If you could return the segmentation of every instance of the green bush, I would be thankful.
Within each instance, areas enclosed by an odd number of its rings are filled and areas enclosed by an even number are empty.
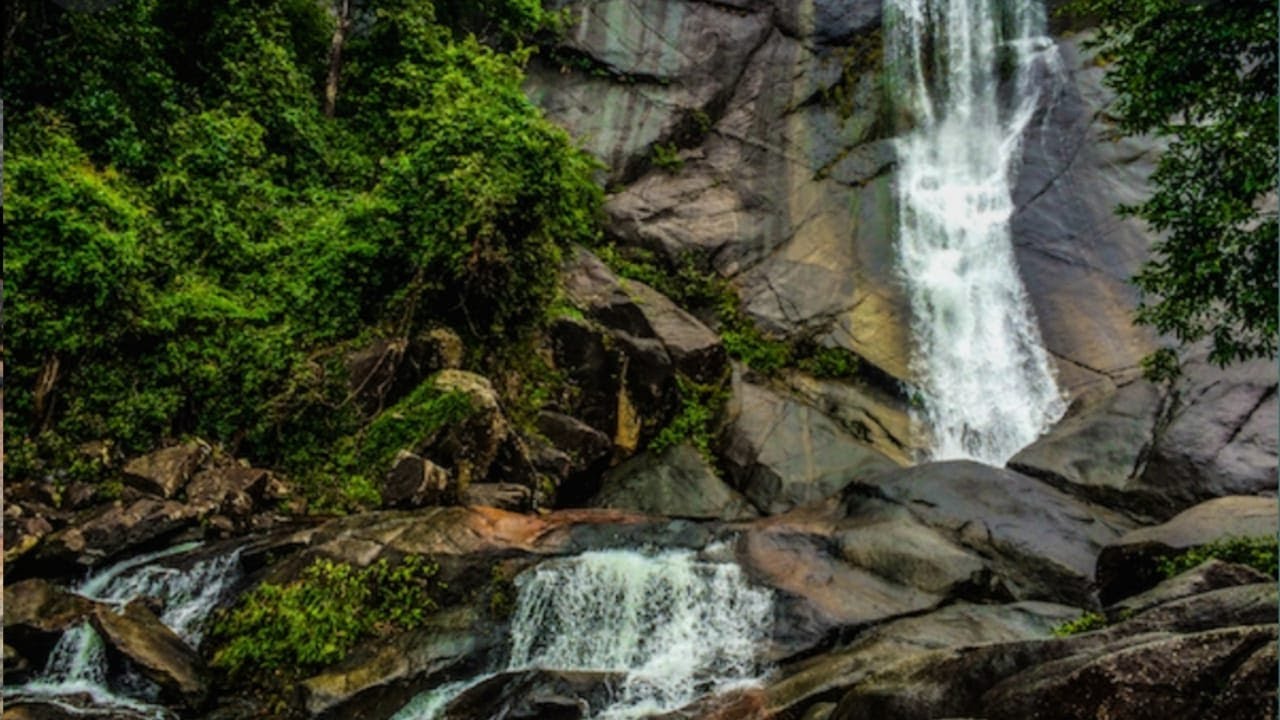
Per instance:
[[[235,605],[215,616],[209,636],[215,648],[211,665],[225,672],[230,679],[262,685],[279,673],[289,678],[301,676],[318,668],[342,661],[360,639],[418,627],[437,606],[432,594],[440,587],[432,581],[439,567],[416,555],[393,565],[383,558],[364,569],[320,557],[303,570],[298,580],[282,585],[265,582],[240,597]]]
[[[713,460],[712,445],[716,431],[716,424],[728,396],[728,390],[720,385],[699,384],[679,374],[677,380],[681,403],[680,412],[649,442],[648,449],[655,454],[679,444],[687,443],[696,448],[709,462]]]
[[[181,0],[123,0],[98,13],[69,12],[47,3],[15,15],[5,89],[11,130],[5,203],[9,438],[67,446],[104,438],[125,454],[141,453],[164,439],[193,433],[225,444],[235,453],[297,473],[310,471],[331,498],[370,498],[369,483],[355,478],[334,454],[368,422],[349,397],[344,357],[373,337],[409,337],[431,324],[453,327],[481,357],[528,334],[546,317],[562,247],[596,240],[602,191],[593,179],[598,166],[530,103],[521,90],[527,40],[558,22],[534,0],[487,0],[482,4],[419,0],[361,4],[345,49],[335,117],[324,116],[321,100],[334,24],[325,6],[308,0],[265,0],[204,4]],[[19,477],[35,477],[57,452],[37,447],[8,468]]]
[[[1211,559],[1246,565],[1273,578],[1279,578],[1277,567],[1277,536],[1233,537],[1190,549],[1186,551],[1160,560],[1158,570],[1166,578],[1174,577]]]
[[[1088,612],[1076,619],[1062,624],[1052,629],[1053,636],[1066,637],[1107,627],[1107,619],[1101,613]]]

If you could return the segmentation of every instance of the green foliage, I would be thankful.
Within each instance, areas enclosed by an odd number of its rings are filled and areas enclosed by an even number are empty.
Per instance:
[[[728,390],[721,385],[697,383],[682,375],[677,375],[677,381],[681,403],[680,412],[649,442],[648,449],[655,454],[679,444],[687,443],[696,448],[709,461],[713,458],[712,445],[716,432],[716,423],[728,398]]]
[[[802,358],[798,364],[800,369],[818,378],[839,379],[856,377],[860,369],[861,362],[858,356],[840,347],[822,347],[814,350],[808,355]]]
[[[1077,634],[1088,632],[1106,627],[1107,623],[1106,617],[1100,613],[1088,612],[1076,619],[1062,624],[1052,629],[1053,636],[1066,637]]]
[[[673,144],[655,144],[652,149],[652,161],[655,166],[669,173],[674,174],[678,173],[683,169],[684,161],[679,155],[679,149]]]
[[[416,555],[393,565],[384,558],[362,569],[320,557],[303,570],[298,580],[283,585],[264,582],[239,598],[235,605],[214,617],[210,636],[215,648],[211,665],[225,672],[231,680],[267,685],[272,677],[296,678],[314,670],[343,660],[360,639],[419,627],[437,604],[431,595],[441,586],[432,581],[439,567]]]
[[[423,444],[445,427],[459,423],[471,414],[472,409],[467,395],[460,392],[443,392],[428,381],[421,385],[409,395],[381,414],[365,430],[359,454],[361,468],[376,476],[382,476],[399,450]]]
[[[1277,347],[1277,311],[1278,224],[1274,201],[1267,201],[1276,188],[1278,109],[1277,5],[1269,0],[1242,0],[1230,2],[1185,2],[1181,0],[1077,0],[1070,9],[1101,20],[1101,32],[1093,43],[1109,60],[1105,82],[1118,93],[1110,113],[1118,117],[1122,131],[1132,134],[1148,133],[1170,140],[1151,179],[1155,191],[1147,201],[1120,209],[1143,220],[1160,235],[1153,248],[1154,256],[1134,279],[1145,295],[1137,319],[1187,345],[1207,337],[1211,342],[1210,360],[1223,364],[1255,357],[1273,357]],[[1167,378],[1177,371],[1168,351],[1145,364],[1151,374]]]
[[[1210,559],[1247,565],[1274,578],[1280,578],[1277,567],[1277,537],[1273,535],[1258,537],[1233,537],[1190,549],[1179,554],[1161,559],[1157,568],[1164,577],[1169,578],[1196,567]]]
[[[545,13],[536,0],[445,1],[403,0],[358,4],[343,56],[336,117],[321,112],[334,20],[325,4],[307,0],[238,0],[213,4],[182,0],[124,0],[99,13],[67,12],[53,3],[20,0],[6,60],[6,103],[10,112],[6,261],[9,437],[40,443],[111,439],[124,454],[142,452],[162,438],[197,433],[257,460],[312,474],[321,506],[360,506],[376,497],[371,483],[350,469],[356,435],[368,421],[350,399],[343,357],[373,336],[409,336],[433,323],[455,327],[480,354],[525,336],[546,316],[562,247],[596,240],[602,192],[592,178],[598,166],[538,112],[521,91],[527,38],[554,28],[560,15]],[[54,453],[36,450],[10,470],[30,476]]]

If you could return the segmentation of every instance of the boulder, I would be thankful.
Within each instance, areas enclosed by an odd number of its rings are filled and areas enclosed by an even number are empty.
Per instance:
[[[725,484],[698,450],[685,443],[670,448],[660,454],[645,453],[632,458],[606,473],[601,490],[589,504],[593,507],[617,508],[652,515],[701,519],[740,520],[758,516],[758,512],[741,495]]]
[[[573,304],[610,331],[618,340],[643,346],[645,340],[655,340],[676,372],[702,383],[716,382],[723,377],[727,367],[727,356],[719,337],[698,320],[674,304],[671,300],[639,281],[618,278],[601,260],[584,248],[575,248],[563,271],[565,291]]]
[[[412,452],[423,453],[450,470],[459,488],[465,488],[469,483],[483,481],[488,475],[504,444],[510,441],[512,434],[510,425],[502,410],[497,393],[487,378],[465,370],[442,370],[429,380],[438,391],[449,393],[462,393],[470,402],[470,411],[463,422],[443,429],[437,436],[429,439],[425,448],[404,448]]]
[[[35,548],[44,537],[52,532],[54,528],[44,515],[28,515],[20,505],[12,504],[5,507],[4,524],[4,562],[11,564]]]
[[[140,547],[158,543],[166,537],[196,525],[203,512],[198,508],[175,501],[145,496],[130,502],[117,501],[94,512],[84,520],[48,535],[33,554],[34,559],[52,565],[46,569],[95,566],[106,560]]]
[[[4,639],[6,648],[12,647],[28,664],[38,668],[44,667],[49,654],[63,632],[84,620],[93,612],[96,602],[58,587],[42,579],[34,578],[14,583],[7,583],[4,589]]]
[[[1172,504],[1165,488],[1149,483],[1144,474],[1158,428],[1165,416],[1168,399],[1162,390],[1144,380],[1134,380],[1081,411],[1074,411],[1032,444],[1015,455],[1007,464],[1010,469],[1044,480],[1063,490],[1115,507],[1122,507],[1144,515],[1163,518],[1169,516]]]
[[[918,653],[982,643],[1004,643],[1047,638],[1052,628],[1074,617],[1077,609],[1047,603],[1029,602],[1006,605],[977,605],[961,602],[918,616],[895,620],[877,626],[861,635],[848,646],[782,666],[764,688],[770,716],[792,714],[808,705],[811,713],[814,707],[824,706],[824,717],[836,708],[834,703],[811,703],[816,698],[835,697],[881,668]]]
[[[578,419],[567,414],[546,410],[539,412],[535,420],[536,429],[555,447],[568,455],[572,459],[571,473],[588,473],[602,469],[602,465],[607,464],[612,448],[612,443],[609,436]]]
[[[903,720],[925,717],[976,717],[1006,720],[1033,718],[1160,718],[1237,717],[1225,713],[1225,707],[1250,709],[1242,717],[1267,717],[1261,712],[1274,703],[1274,679],[1268,673],[1265,686],[1257,686],[1259,675],[1250,663],[1261,649],[1276,642],[1276,588],[1269,583],[1225,588],[1159,605],[1105,629],[1060,639],[1031,639],[967,645],[913,653],[885,663],[862,663],[831,717],[840,720],[868,718]],[[1217,691],[1229,685],[1234,689],[1225,697]]]
[[[831,495],[855,480],[864,480],[876,474],[898,468],[897,464],[847,433],[833,420],[810,406],[761,386],[735,379],[724,438],[723,457],[729,480],[756,507],[766,514],[777,514]]]
[[[197,709],[203,705],[207,697],[208,688],[203,676],[204,670],[199,657],[183,640],[161,622],[141,601],[129,602],[120,612],[107,606],[98,606],[91,617],[92,623],[110,650],[124,657],[146,677],[160,686],[162,695],[170,701],[191,709]]]
[[[186,486],[185,493],[188,504],[207,512],[219,512],[232,517],[242,518],[252,513],[259,502],[265,499],[267,487],[271,478],[270,470],[247,467],[234,462],[223,462],[199,471]]]
[[[1103,603],[1110,603],[1150,588],[1163,579],[1157,571],[1159,561],[1180,551],[1233,537],[1247,537],[1276,536],[1280,522],[1275,499],[1255,496],[1232,496],[1207,501],[1184,511],[1163,524],[1134,530],[1116,539],[1101,550],[1097,565],[1097,583]]]
[[[409,339],[404,337],[377,338],[367,346],[349,353],[345,359],[349,388],[352,397],[365,413],[373,415],[400,399],[432,373],[444,369],[461,368],[464,348],[459,335],[445,327],[432,327]]]
[[[1273,624],[1219,629],[1181,636],[1155,638],[1116,649],[1105,648],[1096,654],[1078,655],[1013,675],[986,692],[981,702],[989,719],[1008,720],[1047,717],[1046,710],[1052,708],[1052,718],[1066,720],[1090,720],[1104,716],[1137,720],[1222,720],[1275,717],[1275,665],[1267,673],[1240,667],[1241,659],[1251,659],[1270,646],[1273,658],[1277,627]]]
[[[498,641],[496,634],[481,627],[474,609],[460,608],[433,615],[420,629],[358,646],[347,660],[300,683],[301,702],[309,716],[356,720],[362,718],[387,717],[445,672],[453,674],[463,670],[478,671],[483,657]]]
[[[212,448],[202,441],[196,440],[187,443],[162,449],[128,461],[123,468],[126,481],[143,491],[167,498],[176,497],[190,479],[193,473],[211,456]]]
[[[1113,621],[1127,618],[1157,606],[1224,588],[1269,582],[1269,577],[1247,566],[1211,559],[1194,568],[1164,581],[1149,590],[1126,598],[1106,608],[1107,617]]]
[[[1220,368],[1211,365],[1197,353],[1184,370],[1185,377],[1170,418],[1154,444],[1142,478],[1147,485],[1164,493],[1171,510],[1161,517],[1167,517],[1200,501],[1220,496],[1257,494],[1276,491],[1278,421],[1276,360],[1262,359]]]
[[[441,716],[445,720],[469,720],[477,718],[501,718],[513,720],[580,720],[593,717],[615,700],[621,680],[617,673],[546,670],[540,669],[500,673],[466,690],[446,706]]]
[[[950,461],[922,465],[872,477],[865,483],[888,499],[909,509],[920,521],[946,532],[953,540],[988,559],[997,575],[1006,581],[1015,598],[1059,601],[1079,606],[1096,607],[1092,584],[1098,552],[1134,525],[1131,520],[1111,510],[1084,502],[1030,477],[969,461]],[[852,486],[845,493],[846,502],[858,502],[864,487]]]
[[[449,472],[434,463],[410,452],[401,450],[393,461],[381,488],[382,506],[390,508],[398,507],[411,508],[443,504],[455,499],[457,488],[452,484]]]

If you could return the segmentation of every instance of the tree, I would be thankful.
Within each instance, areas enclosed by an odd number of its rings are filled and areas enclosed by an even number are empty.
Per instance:
[[[1119,208],[1122,213],[1143,219],[1160,236],[1153,248],[1153,257],[1133,279],[1144,295],[1136,319],[1185,345],[1209,338],[1210,360],[1221,365],[1257,357],[1274,357],[1277,344],[1277,137],[1277,7],[1274,0],[1077,0],[1071,8],[1100,20],[1099,34],[1093,42],[1107,62],[1106,83],[1118,94],[1113,110],[1124,133],[1149,133],[1170,141],[1151,179],[1153,194],[1143,203]],[[1165,347],[1143,361],[1150,376],[1169,379],[1178,372],[1175,349]]]

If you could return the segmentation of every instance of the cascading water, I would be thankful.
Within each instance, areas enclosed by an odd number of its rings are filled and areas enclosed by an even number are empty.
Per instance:
[[[616,703],[596,711],[595,717],[614,719],[642,717],[679,708],[700,696],[752,681],[760,674],[759,650],[770,634],[773,609],[771,592],[748,585],[737,564],[703,562],[692,551],[671,551],[655,555],[612,549],[546,562],[517,578],[518,599],[511,623],[511,648],[506,670],[540,669],[615,672],[624,676]],[[474,683],[450,685],[422,695],[396,716],[395,720],[425,720],[435,717],[448,701]]]
[[[208,558],[183,569],[157,563],[162,559],[193,550],[198,543],[188,543],[118,563],[94,574],[74,590],[78,594],[98,601],[120,606],[142,596],[161,599],[164,609],[159,619],[191,646],[197,647],[203,635],[203,621],[240,579],[239,551]],[[109,681],[107,659],[103,642],[87,621],[61,635],[40,675],[27,684],[5,689],[6,696],[16,699],[26,697],[62,705],[71,712],[75,708],[60,702],[58,698],[87,697],[94,706],[115,708],[149,718],[167,718],[171,713],[155,705],[157,688],[140,676],[132,675]]]
[[[884,24],[886,64],[897,110],[914,125],[897,143],[900,263],[913,310],[914,370],[920,384],[921,406],[916,419],[932,437],[930,460],[969,458],[1000,466],[1062,416],[1065,406],[1015,262],[1010,234],[1012,167],[1020,152],[1022,134],[1039,101],[1038,71],[1057,72],[1056,48],[1043,34],[1044,18],[1040,3],[1030,0],[886,0]]]

